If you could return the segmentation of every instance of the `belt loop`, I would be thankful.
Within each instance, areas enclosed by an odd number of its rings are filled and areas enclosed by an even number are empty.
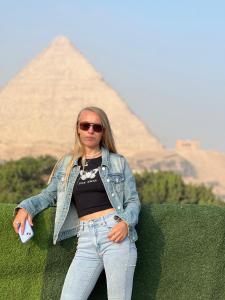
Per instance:
[[[83,230],[84,228],[84,224],[81,220],[80,227],[80,229]]]
[[[107,215],[104,215],[103,218],[104,225],[107,225]]]

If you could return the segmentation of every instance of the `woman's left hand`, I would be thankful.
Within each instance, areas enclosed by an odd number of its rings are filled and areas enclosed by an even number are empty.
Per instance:
[[[120,242],[127,236],[128,232],[128,224],[124,221],[120,221],[119,223],[112,227],[112,228],[109,234],[108,233],[108,237],[111,241],[116,242]]]

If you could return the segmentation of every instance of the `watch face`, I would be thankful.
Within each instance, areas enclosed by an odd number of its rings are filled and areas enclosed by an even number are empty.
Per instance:
[[[119,222],[122,220],[119,216],[115,215],[114,218],[116,220]]]

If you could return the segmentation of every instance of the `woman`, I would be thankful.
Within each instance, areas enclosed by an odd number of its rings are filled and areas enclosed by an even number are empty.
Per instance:
[[[75,256],[70,266],[62,289],[61,300],[84,300],[88,298],[103,268],[106,274],[108,299],[126,300],[131,299],[134,273],[137,257],[137,251],[135,243],[137,236],[135,226],[138,222],[140,207],[135,181],[130,168],[125,158],[117,153],[110,125],[106,114],[102,109],[95,107],[86,107],[80,111],[77,118],[75,134],[75,143],[72,155],[66,155],[57,162],[50,176],[47,187],[39,194],[24,200],[16,208],[17,214],[12,224],[17,234],[19,225],[23,233],[26,218],[32,226],[32,220],[35,215],[50,206],[57,204],[56,210],[53,243],[75,235],[79,236]]]

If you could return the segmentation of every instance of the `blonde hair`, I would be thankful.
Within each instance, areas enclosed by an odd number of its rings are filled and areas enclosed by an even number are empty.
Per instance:
[[[101,108],[93,106],[83,108],[78,114],[75,126],[75,141],[74,145],[73,150],[70,154],[72,156],[67,166],[66,171],[65,182],[64,180],[65,186],[66,186],[68,179],[74,163],[74,160],[78,159],[79,157],[83,157],[85,153],[84,148],[80,141],[80,138],[78,134],[78,127],[80,116],[83,111],[89,111],[93,112],[97,114],[101,120],[101,123],[103,127],[103,133],[102,138],[100,142],[100,147],[102,146],[108,149],[109,151],[110,152],[117,153],[117,152],[114,139],[112,130],[110,125],[109,120],[106,114]],[[63,155],[56,163],[51,173],[47,184],[49,184],[56,170],[60,163],[66,155]],[[84,163],[82,159],[82,164]]]

